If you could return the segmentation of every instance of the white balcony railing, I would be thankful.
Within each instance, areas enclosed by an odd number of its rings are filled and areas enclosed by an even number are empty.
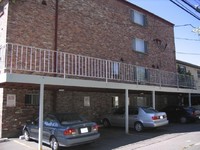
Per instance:
[[[92,80],[102,80],[108,82],[122,82],[134,84],[144,84],[153,85],[174,87],[183,88],[196,88],[194,80],[192,76],[181,75],[176,73],[159,70],[155,69],[151,69],[115,61],[108,60],[79,55],[63,52],[57,51],[57,52],[50,50],[21,45],[17,44],[13,44],[9,43],[0,47],[0,73],[11,73],[30,74],[34,74],[67,78],[82,78]]]

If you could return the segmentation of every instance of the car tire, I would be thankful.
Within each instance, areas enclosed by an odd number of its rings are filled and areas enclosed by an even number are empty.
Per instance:
[[[50,142],[50,146],[52,150],[59,150],[59,144],[57,140],[54,136],[52,136]]]
[[[30,141],[30,135],[28,131],[26,130],[24,130],[24,138],[26,141]]]
[[[142,132],[144,128],[142,123],[140,122],[136,122],[134,126],[135,131],[140,132]]]
[[[183,116],[183,117],[180,118],[180,123],[184,123],[182,124],[187,123],[187,118]]]
[[[109,128],[111,125],[108,119],[103,119],[103,125],[105,128]]]

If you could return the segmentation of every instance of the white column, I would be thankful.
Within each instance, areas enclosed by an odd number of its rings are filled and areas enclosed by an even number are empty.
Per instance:
[[[155,103],[155,91],[152,91],[152,105],[154,106],[152,106],[155,110],[156,105],[155,107],[156,104]]]
[[[42,150],[42,146],[43,134],[42,135],[43,131],[43,113],[44,99],[44,84],[40,84],[40,95],[39,110],[39,131],[38,140],[39,138],[38,143],[38,150]]]
[[[188,94],[189,105],[191,108],[191,93]]]
[[[126,89],[125,92],[125,131],[128,135],[129,131],[129,112],[128,108],[129,110],[128,106],[129,104],[127,103],[129,103],[128,99],[129,99],[128,93],[128,89]]]

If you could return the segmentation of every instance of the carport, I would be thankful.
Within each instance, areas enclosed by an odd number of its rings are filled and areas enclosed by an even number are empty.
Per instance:
[[[195,93],[198,92],[194,90],[190,90],[190,94],[188,89],[184,89],[165,87],[151,86],[145,85],[131,84],[121,83],[117,83],[105,81],[101,81],[83,80],[79,79],[59,78],[43,76],[32,75],[8,74],[1,74],[1,83],[13,83],[28,84],[32,84],[36,85],[40,87],[40,94],[39,115],[39,137],[38,150],[42,150],[42,142],[43,122],[43,117],[44,97],[44,90],[45,86],[59,86],[64,87],[66,86],[84,88],[90,88],[105,89],[120,90],[124,91],[125,97],[125,127],[125,133],[129,133],[128,118],[128,114],[129,96],[129,92],[140,91],[147,91],[151,93],[152,97],[152,104],[155,109],[156,99],[156,92],[169,92],[184,93],[188,93],[189,101],[190,106],[191,104],[191,93]]]

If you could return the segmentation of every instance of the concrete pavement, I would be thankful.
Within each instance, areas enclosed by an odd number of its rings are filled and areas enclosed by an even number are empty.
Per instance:
[[[197,123],[185,124],[171,124],[167,126],[159,128],[155,130],[150,129],[140,133],[134,132],[136,131],[131,130],[130,134],[125,134],[125,130],[122,128],[110,128],[106,129],[104,128],[100,128],[101,137],[94,143],[90,144],[84,145],[68,148],[63,148],[63,150],[153,150],[192,150],[200,150],[200,124],[198,121]],[[12,138],[0,143],[0,150],[13,150],[11,149],[20,150],[38,150],[38,144],[36,141],[32,141],[28,142],[24,140],[21,140],[17,138]],[[43,146],[43,150],[50,150],[50,146]]]

